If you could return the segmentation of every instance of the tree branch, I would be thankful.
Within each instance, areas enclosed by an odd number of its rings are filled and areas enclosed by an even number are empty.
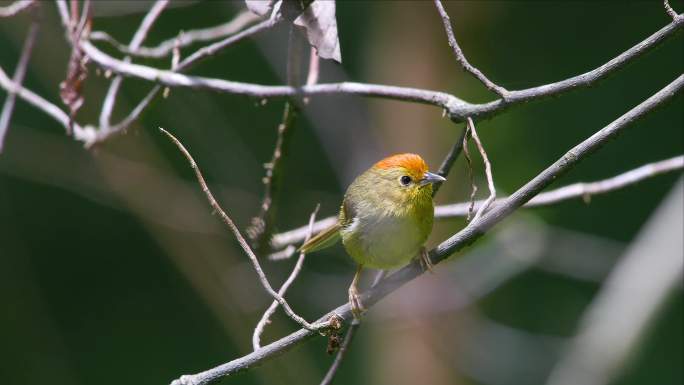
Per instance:
[[[502,220],[558,178],[567,172],[583,159],[590,155],[629,126],[656,108],[671,100],[684,86],[684,74],[680,76],[664,88],[605,127],[569,151],[557,161],[477,220],[472,222],[465,228],[446,240],[428,253],[433,264],[437,264],[455,252],[474,242],[493,226]],[[301,329],[254,352],[209,370],[193,375],[186,375],[174,381],[173,385],[185,384],[204,385],[220,378],[253,368],[264,361],[281,354],[316,334],[312,330]],[[361,300],[368,308],[390,293],[422,274],[423,270],[419,262],[413,262],[383,280],[377,286],[361,294]],[[333,313],[345,322],[349,322],[352,318],[350,307],[348,303],[335,309],[319,320],[325,320]]]
[[[463,68],[465,70],[470,73],[482,83],[484,84],[486,88],[498,94],[502,99],[506,100],[508,91],[504,88],[495,84],[490,80],[478,69],[469,63],[457,42],[453,32],[450,19],[440,0],[434,0],[435,5],[442,19],[447,36],[448,42],[452,49],[456,59]]]
[[[24,79],[29,61],[35,44],[40,25],[37,14],[35,14],[28,30],[20,56],[19,60],[15,69],[12,81],[16,87],[20,87]],[[0,153],[2,152],[5,136],[9,127],[10,122],[16,100],[16,92],[9,92],[5,100],[0,117]]]
[[[684,169],[684,155],[644,165],[637,168],[607,179],[593,182],[580,182],[539,194],[522,206],[528,208],[550,205],[574,198],[590,199],[591,196],[604,194],[632,185],[649,178],[675,171]],[[274,235],[271,243],[274,249],[279,249],[302,241],[306,235],[308,226],[298,228]],[[445,219],[457,217],[464,217],[468,214],[470,202],[435,206],[435,219]],[[314,225],[314,233],[328,227],[337,220],[336,215],[319,220]],[[483,201],[475,201],[475,209],[479,208]],[[501,197],[499,201],[506,199]],[[498,201],[493,203],[496,205]]]
[[[284,298],[274,291],[260,265],[256,256],[235,224],[220,206],[209,189],[196,163],[190,154],[185,148],[180,141],[167,131],[160,127],[160,131],[164,133],[174,143],[187,159],[196,175],[197,179],[211,206],[233,233],[244,252],[247,254],[262,284],[268,293],[281,305],[288,316],[308,331],[317,331],[322,329],[328,327],[328,322],[319,322],[311,324],[294,312]]]
[[[346,94],[390,99],[434,105],[445,109],[453,121],[460,122],[469,117],[476,119],[494,116],[510,106],[558,95],[571,90],[592,85],[619,69],[632,60],[649,51],[680,30],[684,23],[684,16],[678,18],[649,37],[598,68],[580,75],[554,83],[516,91],[509,91],[507,100],[499,99],[488,103],[472,104],[464,101],[449,93],[413,88],[350,82],[307,85],[298,88],[289,86],[270,86],[238,82],[214,78],[184,75],[165,70],[124,62],[107,55],[86,40],[81,43],[84,50],[95,63],[118,74],[135,77],[171,87],[184,87],[263,98],[322,95],[327,94]],[[198,51],[194,57],[190,57],[183,62],[192,62],[204,56]],[[206,49],[206,56],[214,51]],[[249,29],[263,25],[259,23]]]
[[[442,162],[437,172],[437,174],[445,178],[447,178],[448,175],[455,162],[463,149],[463,141],[465,137],[466,133],[466,129],[462,129],[461,133]],[[442,186],[443,182],[439,182],[433,185],[433,191],[432,196],[434,197]]]

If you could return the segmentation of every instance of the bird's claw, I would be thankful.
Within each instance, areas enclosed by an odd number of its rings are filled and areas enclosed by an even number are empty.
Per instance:
[[[349,288],[349,302],[354,319],[360,320],[362,313],[366,310],[361,301],[360,295],[359,294],[355,287]]]
[[[434,273],[433,265],[430,259],[426,247],[422,247],[419,256],[419,261],[424,272],[425,271],[429,271],[430,273]]]

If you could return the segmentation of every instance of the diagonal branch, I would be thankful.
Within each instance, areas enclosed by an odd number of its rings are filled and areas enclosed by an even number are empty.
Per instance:
[[[25,39],[21,54],[13,76],[12,81],[16,87],[20,87],[24,79],[28,65],[35,43],[39,29],[40,23],[38,19],[38,15],[34,15]],[[4,139],[8,129],[16,100],[16,91],[14,92],[9,92],[5,100],[0,117],[0,153],[2,152]]]
[[[288,316],[307,330],[312,331],[317,331],[329,326],[328,322],[319,322],[311,324],[294,312],[289,305],[281,295],[274,291],[260,265],[256,256],[235,224],[220,206],[209,189],[196,163],[190,154],[185,148],[180,141],[167,131],[160,127],[159,129],[174,143],[187,159],[195,173],[198,181],[210,204],[216,213],[218,213],[222,220],[229,228],[233,233],[241,247],[248,256],[253,265],[262,284],[268,293],[281,305]]]
[[[528,208],[552,205],[569,199],[581,198],[587,201],[593,196],[607,193],[635,184],[646,179],[667,173],[684,169],[684,154],[669,159],[647,164],[607,179],[593,182],[579,182],[539,194],[522,206]],[[272,240],[272,246],[277,249],[300,242],[304,239],[309,226],[305,226],[275,235]],[[457,217],[464,217],[468,214],[470,202],[459,203],[435,206],[435,219],[445,219]],[[314,223],[314,232],[320,231],[335,222],[338,217],[332,216],[320,220]],[[484,201],[476,201],[474,206],[477,210]],[[497,201],[492,204],[496,205]]]
[[[684,86],[684,75],[681,75],[671,83],[573,148],[558,160],[476,221],[446,240],[428,253],[433,264],[439,263],[457,251],[474,242],[491,228],[525,203],[558,178],[570,170],[582,160],[592,154],[625,129],[656,108],[672,100]],[[315,335],[313,331],[301,329],[254,352],[209,370],[193,375],[186,375],[172,382],[173,385],[185,384],[204,385],[229,375],[248,370],[282,353],[307,340]],[[419,262],[413,262],[380,282],[377,286],[362,294],[361,301],[368,306],[372,306],[387,295],[422,274],[423,270]],[[350,307],[348,303],[335,309],[320,319],[324,320],[333,313],[345,322],[350,322],[352,318]]]
[[[457,42],[453,31],[450,19],[440,0],[433,0],[442,20],[447,36],[448,42],[452,49],[456,59],[463,68],[465,70],[469,72],[489,89],[499,95],[504,101],[507,97],[508,91],[504,88],[495,84],[490,80],[478,69],[469,63]]]

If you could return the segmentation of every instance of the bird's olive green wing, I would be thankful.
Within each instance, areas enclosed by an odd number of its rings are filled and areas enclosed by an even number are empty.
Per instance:
[[[320,232],[316,235],[304,243],[297,251],[308,253],[326,248],[333,245],[340,239],[340,235],[339,231],[342,227],[338,222]]]
[[[342,205],[338,221],[336,223],[320,232],[316,235],[304,243],[297,251],[308,253],[326,248],[335,244],[341,237],[340,231],[346,226],[350,224],[355,215],[355,210],[348,202],[346,198]]]

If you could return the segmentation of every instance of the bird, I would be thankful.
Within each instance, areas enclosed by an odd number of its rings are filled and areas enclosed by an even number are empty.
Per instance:
[[[386,157],[358,176],[349,186],[342,201],[336,223],[318,233],[300,246],[299,252],[309,253],[329,247],[341,240],[346,251],[357,264],[356,272],[348,291],[349,301],[354,318],[359,319],[365,310],[359,296],[358,283],[362,270],[366,268],[389,270],[404,266],[417,257],[427,268],[431,267],[424,245],[432,230],[434,218],[434,206],[432,198],[433,184],[447,181],[443,176],[429,172],[426,162],[418,155],[411,153],[402,153]]]

